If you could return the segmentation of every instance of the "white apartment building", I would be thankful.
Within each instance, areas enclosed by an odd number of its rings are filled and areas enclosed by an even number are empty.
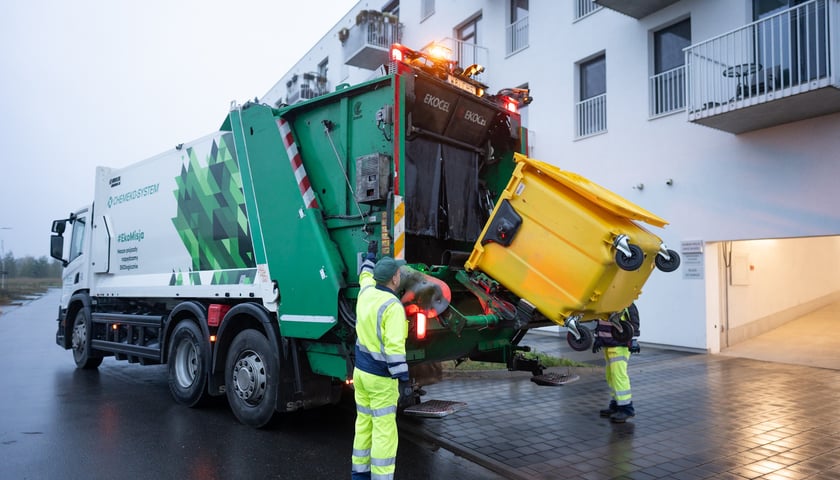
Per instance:
[[[528,127],[531,156],[585,176],[670,221],[665,229],[650,228],[683,257],[681,268],[672,274],[654,271],[639,301],[643,342],[714,353],[840,299],[840,0],[423,0],[361,1],[262,98],[265,103],[293,102],[385,73],[388,45],[395,40],[418,50],[434,42],[448,43],[463,65],[479,63],[487,67],[480,79],[494,91],[503,87],[529,86],[535,101],[523,110],[523,124]]]

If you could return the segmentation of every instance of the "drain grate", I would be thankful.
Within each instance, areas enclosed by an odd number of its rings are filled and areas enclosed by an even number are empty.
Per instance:
[[[559,386],[579,380],[579,375],[566,374],[548,373],[541,375],[536,375],[531,377],[531,381],[542,386]]]
[[[402,412],[406,415],[422,417],[426,417],[439,418],[444,417],[466,406],[466,402],[459,402],[440,400],[430,400],[407,408]]]

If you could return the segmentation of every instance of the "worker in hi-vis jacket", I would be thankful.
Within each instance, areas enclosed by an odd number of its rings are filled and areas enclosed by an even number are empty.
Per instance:
[[[356,328],[355,367],[353,375],[357,412],[352,457],[352,479],[392,479],[394,475],[398,440],[396,417],[399,394],[399,382],[409,380],[405,346],[408,330],[408,324],[403,306],[396,294],[400,281],[400,266],[406,262],[385,256],[373,265],[374,254],[369,252],[362,265],[359,279],[360,289],[356,309]]]
[[[610,389],[612,398],[607,408],[599,411],[601,417],[609,417],[613,423],[624,423],[628,419],[635,416],[635,409],[633,405],[630,381],[627,371],[627,366],[631,353],[638,353],[640,349],[635,339],[622,342],[613,337],[613,326],[610,321],[598,320],[595,332],[595,339],[592,350],[594,354],[603,347],[604,351],[606,381]],[[622,319],[630,323],[633,327],[633,336],[639,336],[639,315],[635,302],[622,312]]]

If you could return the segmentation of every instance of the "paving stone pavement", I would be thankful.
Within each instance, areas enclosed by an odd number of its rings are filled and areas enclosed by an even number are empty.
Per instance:
[[[572,352],[556,334],[528,334],[522,344],[536,345],[539,351],[586,361],[592,366],[550,368],[548,372],[579,374],[579,381],[558,387],[539,386],[530,381],[530,373],[501,371],[455,375],[427,388],[425,399],[464,401],[468,406],[443,419],[400,417],[400,429],[437,443],[508,478],[549,479],[785,479],[840,479],[840,371],[730,357],[644,348],[641,355],[632,355],[628,369],[637,416],[624,424],[614,424],[598,415],[598,410],[607,406],[609,396],[604,377],[603,360],[594,354]]]

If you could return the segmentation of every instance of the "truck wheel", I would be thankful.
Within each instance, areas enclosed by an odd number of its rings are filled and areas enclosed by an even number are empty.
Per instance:
[[[234,339],[227,355],[225,373],[227,399],[234,414],[241,423],[258,428],[266,426],[273,419],[278,392],[278,375],[279,366],[275,365],[269,342],[264,335],[252,328],[241,332]]]
[[[592,331],[588,328],[578,324],[578,330],[580,334],[581,338],[577,339],[572,332],[567,332],[567,342],[572,349],[576,351],[584,351],[590,349],[594,339]]]
[[[75,363],[77,368],[82,369],[95,369],[102,363],[103,357],[93,353],[90,345],[91,323],[86,310],[83,308],[76,313],[74,320],[72,334],[72,349]]]
[[[191,407],[199,405],[210,396],[207,391],[207,382],[209,370],[209,346],[205,344],[201,330],[193,321],[182,321],[175,327],[169,343],[168,372],[170,392],[177,403]]]
[[[677,252],[673,250],[668,249],[667,251],[670,259],[666,259],[660,255],[657,255],[654,259],[656,267],[660,270],[667,273],[675,271],[679,267],[680,263],[680,258]]]
[[[629,244],[629,248],[631,252],[631,256],[627,256],[622,251],[617,251],[615,257],[616,264],[622,269],[628,271],[634,271],[640,268],[644,261],[644,252],[638,245]]]

